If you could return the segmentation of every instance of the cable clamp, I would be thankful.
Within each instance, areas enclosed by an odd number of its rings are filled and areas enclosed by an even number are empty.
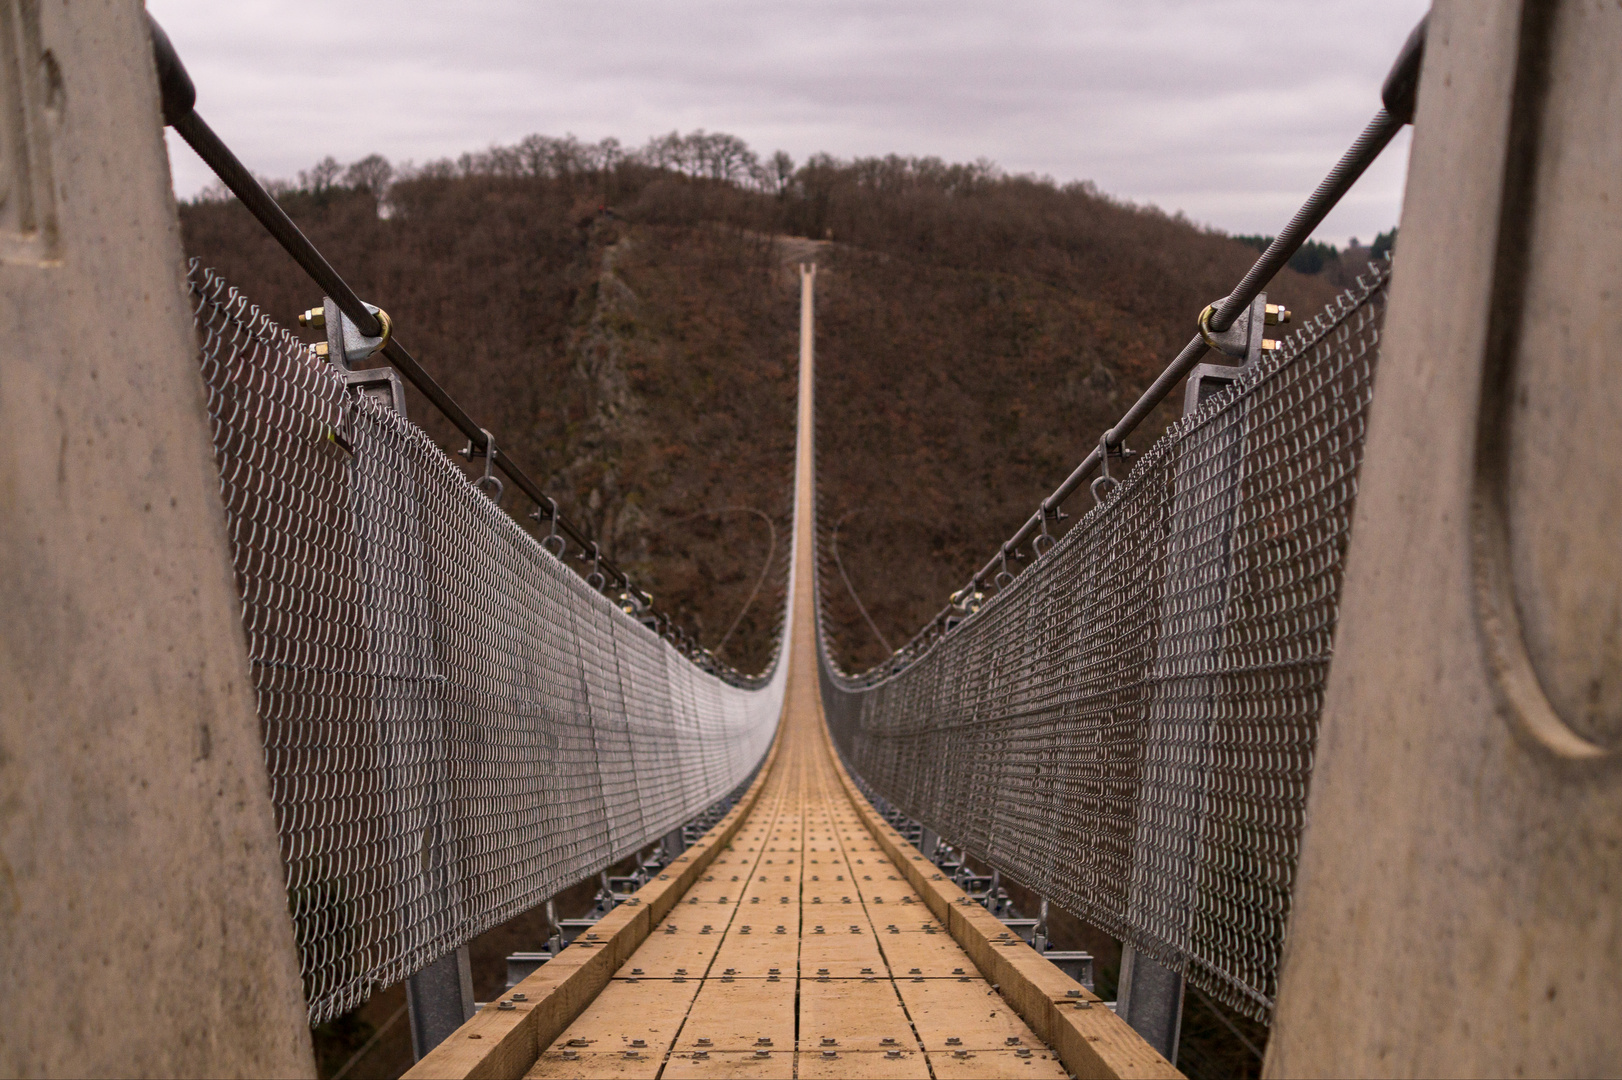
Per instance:
[[[1115,488],[1119,482],[1109,475],[1109,460],[1111,453],[1108,444],[1108,432],[1100,437],[1099,443],[1102,473],[1099,477],[1095,478],[1090,486],[1090,491],[1096,503],[1101,504]]]
[[[476,447],[471,438],[466,446],[461,452],[461,456],[470,461],[477,457],[483,457],[485,462],[482,475],[474,481],[474,485],[482,491],[494,502],[499,504],[505,485],[494,473],[494,462],[499,453],[494,436],[488,429],[480,429],[485,441],[483,447]]]
[[[590,545],[590,555],[593,566],[592,572],[586,576],[586,583],[595,590],[601,591],[606,584],[606,577],[600,570],[601,553],[597,541],[592,541]]]
[[[549,534],[541,540],[541,547],[561,560],[567,548],[567,539],[558,533],[559,510],[555,499],[547,496],[543,516],[543,507],[537,506],[532,510],[530,516],[534,521],[550,521]],[[555,540],[557,546],[552,546]]]

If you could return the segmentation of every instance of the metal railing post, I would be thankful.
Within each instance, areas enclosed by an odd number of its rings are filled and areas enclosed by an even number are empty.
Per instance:
[[[468,947],[464,945],[434,961],[406,979],[408,1010],[414,1059],[419,1060],[453,1033],[474,1014],[475,1008]]]
[[[1182,976],[1144,954],[1128,943],[1122,946],[1122,954],[1116,1011],[1127,1023],[1169,1061],[1175,1062],[1180,1038],[1184,993],[1184,980]]]

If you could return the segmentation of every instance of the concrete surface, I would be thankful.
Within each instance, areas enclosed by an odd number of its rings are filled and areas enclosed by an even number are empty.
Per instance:
[[[0,1],[0,338],[0,767],[0,1075],[310,1075],[314,1068],[188,311],[182,296],[182,259],[149,45],[139,2]]]
[[[1277,1012],[1267,1075],[1616,1075],[1622,1066],[1622,627],[1622,303],[1622,4],[1438,2],[1430,27],[1393,286]]]

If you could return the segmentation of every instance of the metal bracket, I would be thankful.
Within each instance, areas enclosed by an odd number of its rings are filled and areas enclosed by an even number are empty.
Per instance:
[[[389,341],[392,325],[389,316],[381,309],[369,303],[364,305],[377,316],[383,331],[376,337],[362,334],[354,323],[344,314],[330,297],[324,297],[321,310],[312,309],[301,314],[298,320],[300,325],[326,329],[327,341],[314,347],[317,354],[323,356],[340,371],[351,371],[354,364],[365,360],[380,350]]]
[[[1202,364],[1195,367],[1186,380],[1183,416],[1187,416],[1212,397],[1228,388],[1255,364],[1263,355],[1281,348],[1280,342],[1264,337],[1266,326],[1288,323],[1292,317],[1289,310],[1279,305],[1267,304],[1265,293],[1261,293],[1227,330],[1219,333],[1208,329],[1208,320],[1223,301],[1219,300],[1207,306],[1199,318],[1200,334],[1208,345],[1241,361],[1238,365]]]
[[[344,371],[343,376],[346,387],[359,396],[365,396],[402,416],[406,416],[406,400],[403,382],[394,368],[386,367],[359,371]]]

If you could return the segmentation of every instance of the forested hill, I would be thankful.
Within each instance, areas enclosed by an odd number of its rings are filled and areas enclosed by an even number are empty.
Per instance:
[[[375,156],[345,168],[330,160],[272,191],[361,296],[388,309],[401,339],[467,409],[705,645],[745,670],[768,661],[787,554],[799,261],[818,263],[819,510],[826,554],[835,527],[840,563],[877,629],[869,628],[832,565],[825,576],[842,663],[864,668],[907,639],[1059,482],[1189,337],[1201,306],[1227,293],[1256,255],[1244,242],[1094,190],[933,159],[759,160],[736,138],[699,133],[656,140],[640,151],[543,138],[398,173]],[[180,207],[186,249],[285,326],[320,295],[236,201],[208,194]],[[1284,272],[1271,294],[1305,315],[1323,306],[1344,278]],[[410,413],[450,451],[465,443],[413,390]],[[775,538],[775,566],[746,610]],[[506,503],[520,515],[530,508],[509,486]]]

